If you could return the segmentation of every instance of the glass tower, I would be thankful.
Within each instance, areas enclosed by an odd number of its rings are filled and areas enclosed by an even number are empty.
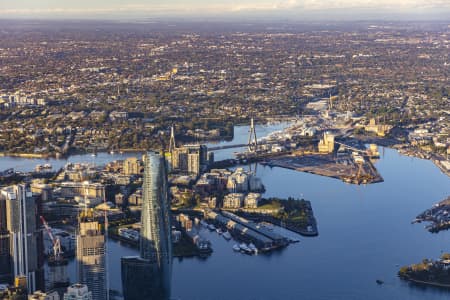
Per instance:
[[[172,262],[172,250],[170,216],[170,205],[168,199],[168,188],[166,167],[164,158],[157,153],[149,152],[145,155],[144,162],[143,201],[141,218],[140,257],[126,257],[122,258],[122,272],[123,292],[125,300],[142,299],[143,295],[151,299],[160,300],[169,299],[170,295],[171,266]]]

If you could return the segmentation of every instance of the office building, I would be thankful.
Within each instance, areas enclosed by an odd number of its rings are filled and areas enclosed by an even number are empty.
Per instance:
[[[11,282],[12,277],[11,266],[10,254],[9,247],[10,242],[9,239],[9,235],[8,231],[4,230],[1,230],[0,233],[0,283],[6,283]]]
[[[141,218],[140,257],[123,257],[121,262],[122,274],[123,293],[125,300],[146,299],[153,299],[158,300],[169,299],[170,295],[170,285],[172,258],[172,250],[170,216],[170,210],[168,196],[168,189],[166,167],[164,158],[158,154],[149,152],[144,159],[143,200]]]
[[[98,300],[103,300],[107,299],[107,288],[105,264],[106,263],[105,252],[105,237],[101,231],[98,222],[89,221],[79,223],[79,232],[77,236],[77,249],[78,277],[79,281],[87,286],[92,295],[93,299]]]
[[[20,185],[10,186],[2,189],[0,197],[1,206],[4,213],[0,213],[3,225],[1,225],[3,230],[1,241],[1,263],[7,266],[9,263],[10,278],[21,278],[29,293],[32,293],[38,289],[43,289],[43,281],[42,254],[42,235],[37,226],[37,209],[36,200],[33,196],[28,186],[21,184]],[[5,254],[7,246],[9,249],[9,257]],[[9,239],[9,247],[5,243]],[[1,273],[5,270],[2,268]]]
[[[7,229],[6,218],[6,202],[0,198],[0,284],[5,283],[11,282],[12,278],[11,268],[11,264],[9,246],[9,233]]]

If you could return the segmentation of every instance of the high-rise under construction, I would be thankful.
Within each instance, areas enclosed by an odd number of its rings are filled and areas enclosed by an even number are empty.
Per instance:
[[[100,300],[107,300],[106,263],[106,243],[105,236],[101,231],[99,223],[95,221],[81,220],[79,226],[79,231],[77,235],[77,248],[78,278],[80,283],[85,284],[92,293],[93,299]]]

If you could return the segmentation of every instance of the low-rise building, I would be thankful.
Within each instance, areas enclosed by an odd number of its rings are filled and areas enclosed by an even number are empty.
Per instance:
[[[83,284],[74,284],[70,286],[69,286],[66,293],[64,295],[63,299],[66,300],[93,300],[92,293],[89,291],[87,286]]]
[[[244,196],[244,194],[240,193],[231,193],[229,194],[224,196],[223,204],[223,208],[228,209],[234,209],[241,208],[243,204]]]
[[[245,198],[244,203],[244,207],[247,208],[256,208],[259,206],[259,202],[261,199],[261,194],[259,193],[249,193]]]

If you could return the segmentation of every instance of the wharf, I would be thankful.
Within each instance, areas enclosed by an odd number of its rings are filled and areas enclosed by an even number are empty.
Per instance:
[[[338,163],[332,155],[328,155],[310,154],[311,155],[297,156],[286,156],[270,159],[260,163],[272,167],[279,167],[333,178],[340,179],[347,182],[356,184],[365,183],[373,183],[382,182],[383,179],[369,160],[365,160],[362,166],[361,173],[361,180],[357,179],[358,167],[353,163]],[[356,178],[352,178],[353,175]]]

